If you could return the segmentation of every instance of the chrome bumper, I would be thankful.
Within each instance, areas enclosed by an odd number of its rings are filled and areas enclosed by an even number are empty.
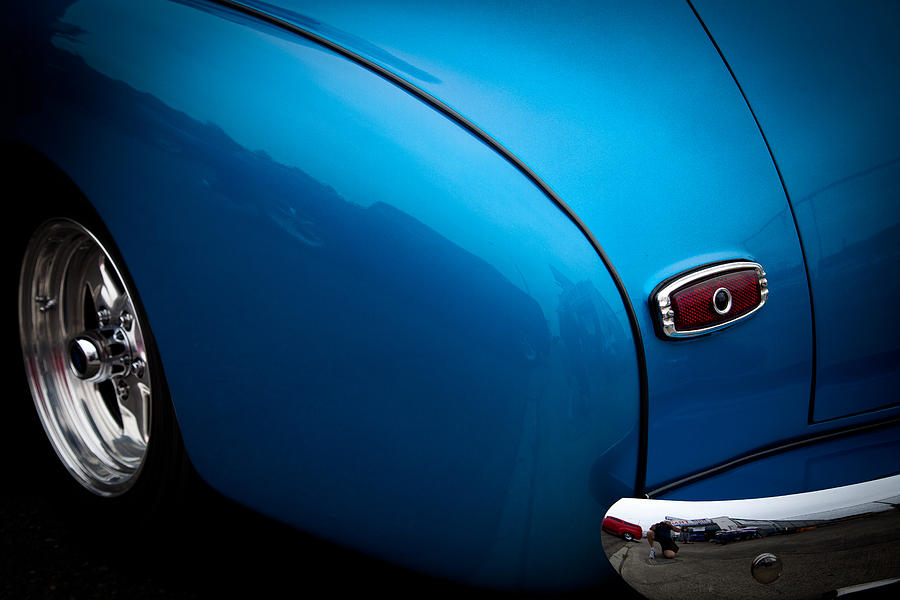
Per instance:
[[[777,497],[726,501],[687,501],[620,499],[606,514],[640,525],[645,533],[640,541],[626,542],[603,532],[604,550],[613,567],[627,583],[647,598],[813,598],[832,597],[853,587],[892,584],[900,577],[900,475],[868,482],[814,492]],[[665,558],[657,540],[654,559],[649,558],[650,548],[645,535],[650,526],[667,519],[687,531],[690,526],[697,535],[697,542],[677,542],[680,548],[674,559]],[[711,541],[700,541],[699,536],[713,537]]]

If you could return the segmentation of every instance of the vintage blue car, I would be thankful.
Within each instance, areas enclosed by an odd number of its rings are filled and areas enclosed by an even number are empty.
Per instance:
[[[39,420],[61,464],[60,486],[74,482],[105,511],[175,497],[193,472],[230,499],[300,529],[417,571],[490,589],[561,591],[591,588],[617,578],[601,544],[601,522],[619,499],[703,501],[769,498],[881,481],[900,496],[900,326],[895,303],[900,293],[900,16],[896,2],[835,3],[611,2],[311,2],[300,0],[50,0],[6,5],[0,41],[4,89],[0,130],[7,204],[21,212],[6,228],[14,247],[5,297],[16,298],[24,369]],[[669,513],[686,518],[722,516],[710,508]],[[874,502],[861,491],[842,504]],[[784,557],[784,578],[801,577]],[[883,577],[900,575],[895,557]]]

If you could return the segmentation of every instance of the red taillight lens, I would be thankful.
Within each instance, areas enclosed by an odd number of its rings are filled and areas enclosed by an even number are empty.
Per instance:
[[[677,290],[670,295],[676,331],[694,330],[712,327],[737,318],[751,311],[761,303],[759,280],[755,269],[748,269],[724,274]],[[729,306],[724,302],[727,297]]]

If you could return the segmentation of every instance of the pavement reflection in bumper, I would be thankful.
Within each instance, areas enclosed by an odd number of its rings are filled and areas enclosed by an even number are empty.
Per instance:
[[[674,559],[664,558],[658,542],[654,559],[649,559],[650,547],[646,541],[627,543],[603,532],[604,550],[614,569],[634,588],[647,598],[820,598],[842,588],[900,578],[900,554],[895,547],[900,536],[900,475],[845,487],[780,497],[725,501],[695,502],[623,498],[614,504],[606,514],[639,524],[645,532],[658,521],[668,520],[683,530],[686,541],[677,541],[680,548]]]

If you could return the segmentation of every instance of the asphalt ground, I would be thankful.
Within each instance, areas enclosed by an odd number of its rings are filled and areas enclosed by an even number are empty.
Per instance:
[[[151,534],[130,532],[127,525],[113,535],[108,531],[98,534],[68,511],[56,505],[52,493],[40,494],[41,487],[32,487],[29,492],[6,494],[0,507],[0,598],[203,598],[239,594],[291,596],[317,589],[333,593],[383,589],[406,595],[450,593],[454,586],[383,564],[308,536],[238,507],[220,498],[208,501],[206,515],[179,530],[161,527]]]

